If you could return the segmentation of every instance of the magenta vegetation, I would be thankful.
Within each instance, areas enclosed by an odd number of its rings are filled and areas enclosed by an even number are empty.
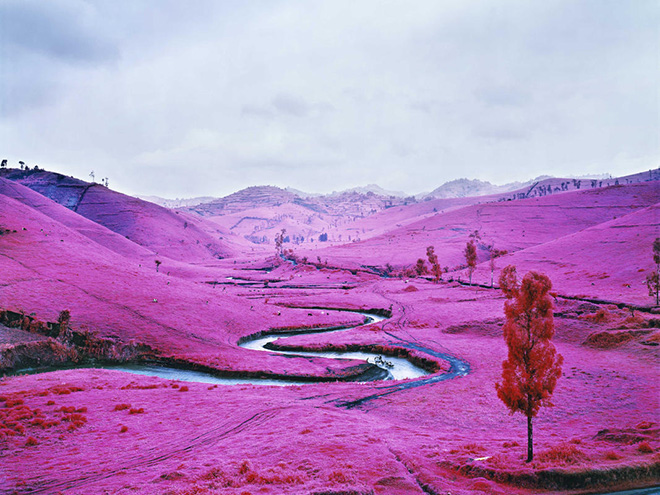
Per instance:
[[[660,309],[657,305],[658,170],[610,180],[546,179],[518,191],[476,197],[407,199],[357,192],[307,198],[275,187],[255,187],[199,205],[169,209],[93,184],[43,170],[2,168],[0,172],[0,327],[0,493],[127,494],[472,494],[601,493],[660,484],[660,437],[659,396]],[[146,365],[173,373],[198,372],[172,379],[127,372]],[[403,365],[418,373],[407,378],[386,381]],[[266,350],[249,348],[257,338],[272,340]]]

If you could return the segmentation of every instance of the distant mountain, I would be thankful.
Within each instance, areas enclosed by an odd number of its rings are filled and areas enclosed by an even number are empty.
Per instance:
[[[277,207],[288,204],[295,204],[313,213],[335,215],[363,216],[371,214],[389,207],[407,204],[416,200],[410,198],[406,199],[392,195],[383,195],[370,190],[366,192],[362,191],[368,188],[384,191],[377,186],[372,185],[365,188],[332,193],[328,195],[318,195],[302,196],[303,192],[290,188],[284,189],[273,186],[255,186],[249,187],[224,197],[183,209],[207,216],[227,215],[258,208],[271,207]]]
[[[272,186],[252,186],[224,197],[190,207],[184,207],[179,210],[195,213],[210,219],[223,228],[254,243],[265,244],[274,242],[275,235],[285,228],[292,243],[315,242],[321,234],[329,234],[328,242],[341,241],[341,236],[334,237],[332,233],[345,224],[366,217],[395,206],[403,206],[417,202],[414,198],[403,198],[391,195],[385,196],[372,191],[365,192],[349,191],[327,195],[306,195],[300,191]],[[383,191],[377,185],[366,187]]]
[[[411,196],[402,191],[392,191],[384,189],[376,184],[370,184],[360,187],[356,187],[339,191],[334,191],[328,194],[316,193],[311,193],[303,191],[290,187],[286,187],[285,191],[290,192],[302,198],[308,198],[312,197],[316,198],[321,197],[332,197],[339,196],[346,193],[358,193],[362,194],[373,193],[385,197],[404,197]]]
[[[302,198],[313,197],[318,197],[323,195],[320,193],[311,193],[303,191],[290,187],[286,187],[284,190],[291,193],[296,195]]]
[[[484,196],[494,194],[501,194],[516,191],[527,188],[533,188],[539,184],[543,184],[548,181],[570,184],[574,184],[580,181],[595,181],[608,183],[609,179],[613,184],[614,180],[610,174],[601,174],[578,175],[561,178],[545,175],[539,176],[531,180],[523,182],[513,182],[502,185],[496,185],[489,182],[476,179],[461,178],[447,182],[430,192],[416,195],[416,198],[425,200],[434,199],[442,199]],[[573,188],[575,186],[565,187],[560,190],[565,191]]]
[[[193,206],[185,209],[207,216],[225,215],[255,208],[266,207],[276,207],[288,203],[292,203],[301,199],[298,195],[281,188],[273,186],[252,186],[223,197],[214,199],[211,201]]]
[[[483,181],[475,179],[469,179],[463,178],[447,182],[430,192],[425,194],[424,198],[442,199],[449,198],[457,198],[488,195],[501,192],[500,186],[496,186],[487,181]]]
[[[334,192],[328,195],[331,196],[338,196],[347,193],[356,193],[365,194],[372,193],[376,194],[380,196],[389,197],[402,197],[411,196],[402,191],[392,191],[384,189],[376,184],[370,184],[360,187],[356,187],[337,192]]]
[[[537,183],[553,177],[545,175],[525,182],[514,182],[501,185],[496,185],[489,182],[476,179],[458,179],[447,182],[429,193],[424,193],[416,197],[423,199],[436,199],[457,198],[483,196],[487,195],[504,193],[532,186]]]
[[[213,200],[217,198],[208,196],[202,197],[175,199],[169,199],[156,196],[136,196],[137,198],[168,208],[175,208],[196,206],[196,205],[213,201]]]

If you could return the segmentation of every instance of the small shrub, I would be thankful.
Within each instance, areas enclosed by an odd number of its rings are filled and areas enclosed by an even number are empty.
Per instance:
[[[449,450],[450,454],[455,454],[459,453],[464,454],[470,454],[477,455],[482,454],[486,451],[482,446],[476,443],[470,443],[472,444],[467,444],[459,447],[456,449]]]
[[[71,414],[66,415],[61,419],[64,421],[75,423],[81,422],[83,423],[87,422],[87,418],[81,414],[77,413],[73,413]]]
[[[132,408],[129,410],[129,414],[140,414],[144,413],[144,409],[142,408]]]
[[[159,385],[157,384],[149,384],[147,385],[139,385],[127,387],[128,388],[133,389],[146,390],[151,389],[155,389],[159,388]]]
[[[115,406],[113,410],[115,411],[119,411],[124,410],[131,408],[131,405],[129,404],[122,403],[115,405]]]
[[[87,422],[87,418],[83,415],[76,413],[63,416],[62,420],[70,423],[66,430],[73,431],[78,428],[82,427]]]
[[[654,452],[654,450],[651,446],[648,441],[641,441],[637,447],[637,451],[643,454],[650,454]]]
[[[635,339],[637,335],[632,331],[628,330],[628,331],[623,330],[616,332],[607,332],[609,331],[591,333],[584,342],[584,344],[593,347],[605,349],[613,348],[626,343]]]
[[[588,314],[583,316],[584,319],[592,321],[596,323],[600,323],[605,322],[610,320],[611,315],[605,308],[599,308],[596,313]]]
[[[239,474],[245,474],[252,470],[252,466],[248,460],[244,460],[240,466],[238,470]]]
[[[624,323],[628,325],[629,328],[641,328],[646,326],[647,324],[646,320],[639,314],[629,315],[624,319]]]
[[[18,406],[9,411],[5,418],[11,421],[19,421],[33,418],[36,414],[29,407],[25,406]]]
[[[342,483],[342,484],[351,482],[353,480],[346,476],[346,474],[341,471],[334,471],[328,476],[328,480],[333,483]]]
[[[51,405],[55,405],[55,402],[53,400],[49,400],[46,404],[46,405],[51,406]]]
[[[637,429],[648,429],[654,426],[655,423],[646,421],[639,422],[636,426]]]
[[[39,442],[34,437],[30,436],[29,436],[26,441],[25,445],[28,446],[33,446],[38,445]]]
[[[178,471],[174,471],[169,473],[164,473],[159,477],[162,479],[170,481],[175,480],[177,480],[185,477],[185,475]]]
[[[623,457],[614,451],[607,451],[604,456],[606,460],[619,460]]]
[[[562,444],[554,446],[548,450],[543,452],[538,455],[537,459],[541,462],[556,465],[575,465],[587,459],[587,456],[579,448],[572,444]]]
[[[185,392],[189,391],[189,390],[188,386],[183,386],[179,388],[179,392]]]
[[[7,437],[12,436],[16,434],[14,431],[8,429],[0,428],[0,440],[2,440]]]
[[[124,425],[122,425],[120,431],[120,433],[124,433],[128,431],[128,427]]]
[[[211,480],[220,478],[224,478],[225,474],[223,470],[222,469],[218,467],[214,467],[204,474],[201,478],[207,480]]]

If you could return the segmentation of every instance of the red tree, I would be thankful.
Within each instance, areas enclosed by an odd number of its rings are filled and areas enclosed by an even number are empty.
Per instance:
[[[414,269],[417,276],[421,276],[424,274],[428,273],[428,270],[423,259],[421,258],[419,259],[418,259]]]
[[[551,340],[554,334],[553,305],[549,292],[551,288],[551,281],[546,275],[533,271],[527,273],[518,285],[515,266],[508,265],[502,272],[499,285],[507,298],[504,307],[506,320],[502,330],[508,349],[508,357],[503,363],[502,383],[496,383],[497,395],[513,413],[522,412],[527,418],[528,436],[527,463],[533,460],[533,439],[532,418],[536,416],[541,406],[552,406],[550,398],[561,375],[562,356],[558,354]]]
[[[441,280],[442,274],[442,269],[439,264],[437,256],[434,252],[434,247],[430,245],[427,249],[427,256],[429,263],[431,266],[431,272],[434,278],[434,282],[437,283]]]
[[[476,267],[477,261],[477,254],[476,245],[474,239],[470,239],[466,245],[464,253],[465,257],[468,266],[469,280],[471,286],[472,275]]]
[[[660,238],[655,238],[653,245],[653,260],[656,265],[655,272],[649,274],[646,278],[646,284],[648,288],[649,292],[649,296],[655,296],[656,300],[656,306],[659,305],[660,283]]]

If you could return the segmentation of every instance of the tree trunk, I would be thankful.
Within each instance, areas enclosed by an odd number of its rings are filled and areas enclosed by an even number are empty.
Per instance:
[[[533,436],[532,421],[532,417],[530,414],[527,418],[528,441],[528,445],[527,452],[528,454],[526,462],[531,462],[533,459]]]

